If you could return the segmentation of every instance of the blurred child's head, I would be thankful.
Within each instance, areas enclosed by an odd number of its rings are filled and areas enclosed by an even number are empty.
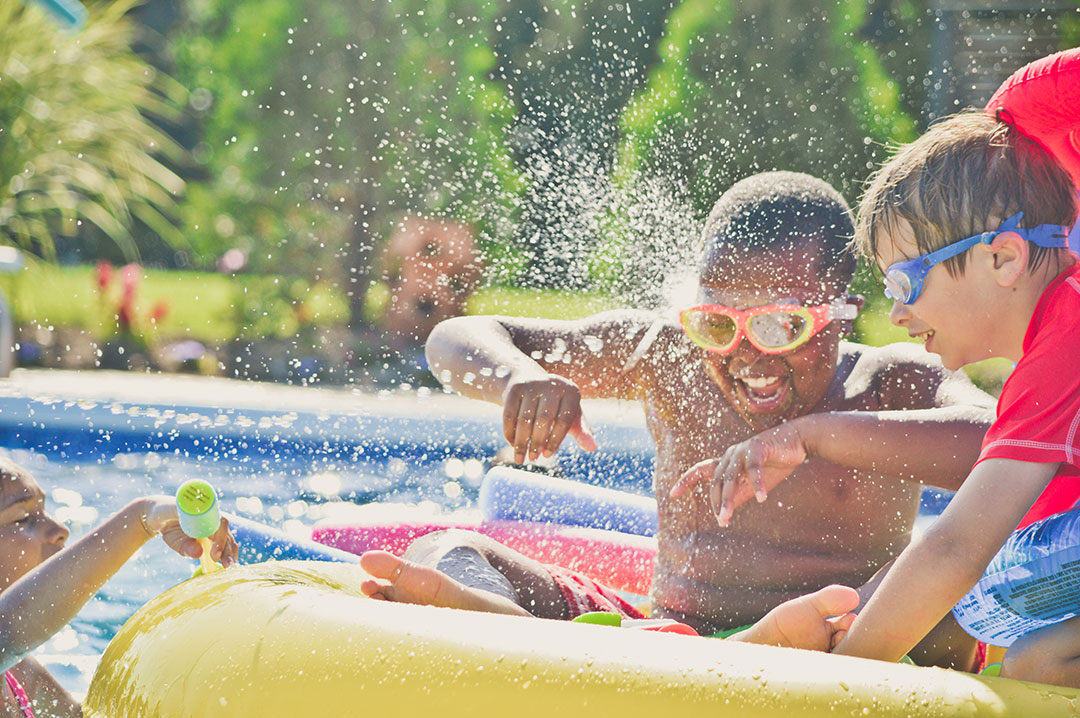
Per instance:
[[[1047,150],[1012,127],[978,111],[957,114],[932,126],[922,137],[902,148],[873,175],[860,204],[853,245],[886,274],[890,294],[895,300],[890,319],[924,341],[928,350],[940,355],[945,366],[952,369],[993,356],[1014,356],[1033,308],[1018,297],[1037,298],[1051,278],[1074,260],[1066,248],[1038,247],[1024,230],[1040,228],[1060,242],[1077,216],[1077,200],[1071,177]],[[949,258],[924,256],[947,247],[958,254]],[[1004,223],[1022,212],[1015,232]]]
[[[7,459],[0,459],[0,590],[6,589],[13,582],[61,549],[69,535],[69,530],[45,512],[44,507],[45,496],[42,489],[28,471]]]
[[[851,325],[836,319],[832,306],[843,308],[847,319],[853,318],[857,301],[849,302],[848,290],[856,263],[846,246],[853,228],[850,210],[840,194],[824,181],[796,172],[767,172],[747,178],[732,186],[717,202],[704,229],[704,256],[700,273],[699,308],[683,315],[687,335],[703,348],[702,359],[709,374],[729,402],[750,426],[761,429],[807,412],[822,398],[835,374],[839,340]],[[764,309],[770,305],[794,306],[806,311],[788,311],[733,319],[722,311]]]

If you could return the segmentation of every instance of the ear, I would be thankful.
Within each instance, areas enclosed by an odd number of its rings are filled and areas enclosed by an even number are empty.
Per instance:
[[[998,285],[1006,288],[1013,287],[1023,275],[1028,266],[1029,250],[1028,242],[1015,232],[1004,232],[996,236],[992,243],[985,247],[991,261],[990,265],[996,281]]]

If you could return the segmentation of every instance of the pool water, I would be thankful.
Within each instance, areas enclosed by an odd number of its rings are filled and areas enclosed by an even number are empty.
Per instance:
[[[73,541],[134,498],[149,494],[174,494],[179,485],[193,477],[208,480],[218,489],[223,510],[308,539],[314,522],[324,518],[343,521],[380,515],[386,503],[411,505],[418,513],[464,512],[474,518],[479,487],[491,456],[504,446],[498,407],[417,392],[415,396],[367,397],[315,389],[286,389],[215,380],[169,379],[126,375],[89,382],[77,373],[23,371],[0,385],[0,447],[0,454],[28,468],[45,488],[48,510],[71,528]],[[140,606],[169,587],[189,578],[197,562],[181,558],[156,539],[139,551],[65,629],[34,653],[75,696],[84,695],[101,654],[116,631]],[[600,450],[587,454],[568,444],[559,453],[559,465],[568,477],[603,486],[648,494],[654,450],[636,407],[599,405],[589,407]],[[946,497],[924,490],[921,523],[942,510]]]
[[[377,501],[411,504],[435,513],[473,507],[486,465],[478,459],[439,458],[431,461],[391,457],[350,462],[348,466],[285,459],[272,462],[227,462],[186,458],[170,454],[146,453],[121,454],[94,462],[66,462],[33,451],[0,449],[0,454],[30,469],[47,494],[47,510],[70,527],[74,541],[132,499],[147,494],[174,494],[179,485],[191,478],[208,479],[220,493],[222,509],[308,539],[312,524],[322,518],[342,519],[360,510],[359,505]],[[140,606],[169,587],[190,577],[197,562],[176,555],[158,539],[147,544],[113,577],[70,625],[34,653],[69,691],[83,697],[101,654],[116,631]]]

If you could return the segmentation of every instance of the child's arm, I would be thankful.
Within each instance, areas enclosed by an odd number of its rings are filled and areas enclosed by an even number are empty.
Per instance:
[[[987,411],[976,408],[954,406],[920,410],[873,412],[832,412],[798,417],[732,446],[720,458],[700,462],[685,473],[670,492],[676,498],[697,483],[708,482],[714,510],[721,525],[726,526],[735,508],[756,495],[760,501],[808,458],[818,458],[853,469],[881,474],[956,491],[978,458],[982,439],[990,425],[992,418]]]
[[[893,345],[871,350],[867,348],[846,383],[851,387],[870,386],[878,411],[825,412],[798,417],[729,448],[722,457],[700,463],[689,469],[671,491],[676,497],[697,483],[709,482],[711,502],[721,525],[726,525],[734,509],[755,495],[760,501],[808,458],[818,458],[853,469],[956,491],[979,456],[982,439],[993,420],[994,399],[972,385],[964,375],[945,371],[936,358],[928,356],[915,345]]]
[[[1059,464],[1042,464],[1002,459],[989,459],[977,465],[944,512],[919,539],[904,550],[847,634],[836,647],[835,652],[891,661],[897,661],[931,630],[981,577],[985,568],[1056,472]]]
[[[625,366],[648,329],[649,317],[623,312],[614,312],[576,321],[538,320],[491,316],[459,317],[442,322],[430,333],[425,350],[431,371],[444,384],[466,396],[503,405],[503,434],[515,450],[516,462],[554,453],[567,433],[587,450],[595,449],[595,441],[581,412],[580,401],[582,397],[626,397],[633,387],[633,371]]]
[[[66,625],[111,576],[145,543],[159,533],[169,546],[182,555],[198,559],[202,550],[197,540],[188,537],[180,530],[173,498],[161,496],[138,499],[130,503],[92,532],[57,553],[18,580],[0,594],[0,670],[8,669]],[[225,519],[212,538],[211,556],[228,566],[237,559],[237,546],[228,531]]]

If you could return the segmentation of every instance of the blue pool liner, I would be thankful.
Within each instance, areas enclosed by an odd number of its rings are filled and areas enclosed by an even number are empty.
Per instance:
[[[259,563],[271,560],[314,560],[359,563],[359,556],[311,541],[295,538],[281,531],[257,522],[232,515],[227,515],[231,530],[239,545],[239,559],[241,564]]]
[[[365,466],[398,459],[416,467],[429,466],[453,459],[486,461],[506,445],[499,417],[460,411],[445,413],[437,405],[413,404],[414,414],[400,411],[400,402],[371,400],[349,403],[336,394],[310,390],[314,396],[328,396],[326,406],[316,411],[301,406],[294,393],[282,397],[261,385],[208,379],[185,388],[186,405],[150,399],[161,393],[155,381],[111,378],[119,398],[99,398],[92,393],[55,389],[55,381],[43,382],[33,370],[0,384],[0,447],[29,450],[60,461],[107,461],[119,454],[160,453],[198,460],[279,470],[286,463],[299,462],[306,467],[330,464],[337,469],[352,464]],[[565,476],[583,483],[645,495],[651,493],[656,447],[644,427],[634,425],[602,424],[594,426],[601,448],[594,452],[581,451],[572,445],[562,447],[558,454],[559,467]],[[952,493],[926,487],[922,494],[921,516],[940,515]],[[120,390],[131,383],[143,393],[125,392]],[[169,387],[171,379],[162,378],[159,385]],[[252,392],[261,398],[253,403]]]
[[[619,491],[514,468],[501,466],[490,469],[480,487],[479,502],[482,518],[489,520],[517,520],[552,523],[617,531],[625,533],[647,536],[655,535],[658,524],[657,507],[654,499],[623,491]]]

